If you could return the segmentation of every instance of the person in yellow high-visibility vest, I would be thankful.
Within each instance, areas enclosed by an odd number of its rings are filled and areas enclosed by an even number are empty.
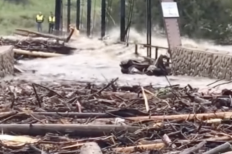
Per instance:
[[[55,22],[55,17],[51,11],[49,18],[48,17],[49,27],[49,33],[53,33]]]
[[[40,11],[39,14],[36,15],[36,19],[37,27],[38,32],[42,32],[42,24],[44,21],[44,16]]]

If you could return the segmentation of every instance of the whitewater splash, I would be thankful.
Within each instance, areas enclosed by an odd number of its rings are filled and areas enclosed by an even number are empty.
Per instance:
[[[90,39],[83,36],[78,36],[80,37],[74,39],[70,44],[78,48],[74,55],[68,56],[45,59],[28,60],[20,61],[20,68],[27,72],[20,76],[14,78],[38,81],[44,80],[52,82],[58,80],[71,80],[103,82],[109,81],[113,78],[119,77],[120,83],[127,84],[151,84],[158,86],[165,86],[169,85],[167,78],[163,77],[159,77],[142,75],[126,75],[121,73],[119,65],[120,61],[126,59],[135,57],[134,52],[134,45],[127,46],[118,43],[119,34],[118,30],[112,30],[108,35],[109,39],[102,41],[95,37]],[[175,76],[169,76],[168,79],[172,84],[178,84],[183,85],[190,84],[196,87],[203,87],[212,82],[215,81],[210,79],[193,77]],[[218,46],[214,45],[209,41],[198,40],[198,41],[190,40],[192,39],[183,38],[181,43],[185,46],[189,46],[199,48],[208,48],[212,49],[230,51],[231,47],[225,46]],[[140,34],[131,28],[129,42],[146,43],[146,34]],[[168,47],[167,39],[155,33],[152,39],[152,44],[159,46]],[[146,55],[146,48],[138,50],[141,55]],[[166,51],[162,51],[162,54],[166,54]],[[29,71],[35,71],[34,75]]]

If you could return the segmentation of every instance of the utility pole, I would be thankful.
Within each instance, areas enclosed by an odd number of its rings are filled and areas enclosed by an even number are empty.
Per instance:
[[[125,17],[126,11],[125,0],[121,0],[120,5],[121,6],[120,9],[120,40],[123,42],[125,42],[125,35],[126,37],[125,30]]]

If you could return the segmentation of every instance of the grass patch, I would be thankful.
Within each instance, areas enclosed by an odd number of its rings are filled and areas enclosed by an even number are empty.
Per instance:
[[[33,30],[36,30],[35,17],[38,12],[42,12],[46,17],[48,17],[51,11],[54,12],[55,6],[55,0],[0,0],[0,34],[2,35],[11,34],[14,32],[15,28],[21,28]],[[101,0],[92,0],[92,19],[93,17],[96,25],[100,22],[99,17],[100,19],[100,10]],[[76,0],[71,0],[72,5],[71,8],[71,23],[75,23],[76,17]],[[82,0],[82,10],[81,12],[83,25],[84,24],[86,23],[86,0]],[[64,24],[66,27],[66,19],[65,19],[67,14],[66,7],[67,9],[66,0],[63,0],[64,4],[63,6],[64,15],[63,13],[64,19]],[[47,30],[48,28],[48,24],[46,19],[44,24],[42,29]]]

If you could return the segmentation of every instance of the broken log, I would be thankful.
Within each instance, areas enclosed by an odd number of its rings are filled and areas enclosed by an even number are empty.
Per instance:
[[[14,34],[23,36],[28,37],[36,37],[36,35],[34,34],[30,34],[23,32],[14,32]]]
[[[139,129],[140,127],[120,125],[94,125],[86,124],[88,125],[80,124],[64,124],[66,125],[60,124],[1,124],[0,126],[0,130],[6,133],[24,134],[29,135],[27,134],[34,135],[44,135],[47,133],[55,133],[59,132],[60,133],[78,136],[84,137],[95,136],[100,136],[110,134],[116,132],[132,132],[132,133]]]
[[[196,119],[201,120],[217,118],[224,119],[230,119],[232,116],[232,112],[220,112],[216,113],[211,113],[193,114],[189,114],[173,115],[149,116],[143,116],[129,117],[125,117],[126,121],[127,120],[141,121],[146,120],[160,121],[167,120],[192,120]],[[107,113],[86,113],[70,112],[67,113],[63,112],[33,112],[30,114],[40,115],[53,116],[58,115],[70,117],[74,116],[80,118],[90,118],[95,117],[106,118],[113,117],[112,112],[110,117],[110,111]],[[14,113],[12,112],[1,112],[0,114],[1,116],[5,116]],[[24,112],[20,112],[17,114],[25,114]]]
[[[50,34],[41,33],[33,31],[22,29],[16,29],[15,35],[16,34],[24,36],[35,37],[40,37],[54,39],[58,41],[69,42],[69,41],[74,33],[74,31],[77,29],[71,28],[70,27],[70,32],[68,36],[67,37],[67,38],[57,36]]]
[[[14,66],[14,73],[22,73],[25,72],[16,66]]]
[[[232,147],[230,143],[228,142],[225,143],[214,148],[208,151],[203,153],[204,154],[217,154],[227,152],[232,150]]]
[[[74,37],[78,37],[80,33],[80,32],[76,27],[74,24],[70,24],[69,29],[70,31],[74,30],[73,34],[76,36]]]
[[[152,120],[156,121],[171,120],[192,120],[196,119],[200,120],[204,120],[212,118],[213,118],[230,119],[232,116],[232,112],[218,112],[214,113],[210,113],[194,114],[188,114],[172,115],[155,116],[149,116],[133,117],[126,118],[126,119],[131,120],[139,121],[144,120]]]
[[[36,57],[45,57],[43,58],[58,57],[63,56],[62,54],[47,52],[33,51],[29,51],[18,49],[13,49],[14,53],[22,55],[24,55]]]
[[[220,153],[223,154],[232,154],[232,151],[228,151],[230,152]]]
[[[131,114],[128,109],[128,111],[123,111],[117,110],[115,111],[109,111],[106,113],[89,113],[71,112],[33,112],[29,114],[32,115],[37,115],[50,116],[48,117],[54,116],[71,117],[86,119],[91,118],[112,118],[108,120],[113,120],[113,118],[120,117],[132,117],[136,114],[149,115],[135,110],[132,110]],[[2,112],[1,111],[0,116],[5,116],[16,113],[14,112]],[[17,115],[26,115],[26,113],[24,112],[18,112]],[[133,111],[135,112],[137,113],[133,113]]]
[[[80,150],[80,154],[102,154],[101,148],[99,146],[96,142],[87,142],[89,143],[85,143],[84,146],[83,144]]]
[[[54,53],[68,55],[72,54],[75,49],[76,51],[76,48],[69,45],[63,43],[61,44],[51,40],[40,39],[36,38],[32,39],[33,38],[20,39],[14,38],[8,39],[10,38],[0,38],[0,44],[3,45],[10,45],[14,46],[14,49],[26,50],[27,51],[41,52]]]
[[[16,32],[23,32],[28,34],[29,36],[31,34],[38,37],[49,38],[50,38],[61,41],[65,41],[68,39],[66,38],[65,38],[57,36],[51,34],[47,34],[33,31],[22,29],[15,29]]]
[[[198,144],[190,148],[183,150],[185,151],[180,152],[180,154],[191,154],[197,152],[203,147],[205,146],[206,142],[207,141],[203,141]]]
[[[36,143],[40,140],[38,139],[27,136],[17,136],[13,135],[1,134],[0,137],[1,144],[2,144],[9,147],[19,147],[19,148],[27,144],[31,144]]]
[[[139,145],[136,146],[122,147],[115,148],[112,150],[118,153],[130,153],[135,152],[139,149],[142,149],[143,151],[152,150],[160,150],[164,148],[165,146],[165,144],[163,143],[157,143],[153,144]]]

